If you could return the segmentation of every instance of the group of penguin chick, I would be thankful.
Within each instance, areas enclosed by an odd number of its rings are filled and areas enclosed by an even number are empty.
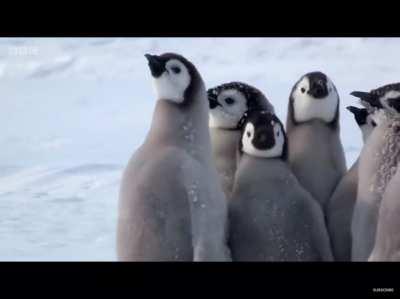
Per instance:
[[[392,84],[367,92],[353,92],[364,108],[348,107],[362,131],[364,144],[360,157],[348,171],[340,138],[339,117],[339,95],[332,81],[322,72],[307,73],[294,85],[289,98],[286,129],[274,112],[274,108],[261,91],[245,83],[235,82],[220,85],[207,91],[201,76],[194,65],[181,55],[168,53],[159,56],[146,54],[157,95],[157,101],[150,130],[144,142],[134,154],[125,170],[121,184],[117,239],[118,260],[139,261],[376,261],[400,260],[400,172],[397,167],[400,156],[400,84]]]

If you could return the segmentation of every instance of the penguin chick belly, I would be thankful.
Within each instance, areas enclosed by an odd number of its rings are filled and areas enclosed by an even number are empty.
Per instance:
[[[245,163],[241,162],[236,179],[231,201],[229,202],[230,228],[230,242],[233,261],[314,261],[321,260],[321,254],[316,241],[317,227],[322,224],[317,221],[314,208],[320,208],[306,196],[304,190],[300,188],[296,179],[291,173],[288,167],[280,161],[274,161],[274,163]]]
[[[148,157],[140,169],[136,168],[134,172],[140,172],[140,176],[131,176],[129,181],[123,180],[121,195],[123,199],[120,208],[121,213],[120,220],[126,223],[121,226],[121,241],[130,243],[123,246],[125,250],[122,254],[125,260],[148,261],[152,260],[163,261],[183,260],[188,261],[193,260],[193,253],[191,233],[191,226],[190,207],[188,201],[188,190],[184,183],[181,162],[187,158],[185,152],[170,147],[161,149],[156,156]],[[130,172],[130,165],[128,165],[126,172]]]
[[[297,125],[288,133],[289,145],[289,162],[295,175],[304,188],[319,202],[324,209],[326,204],[333,193],[340,180],[346,172],[346,165],[342,146],[339,139],[339,134],[324,124],[314,123]]]
[[[238,143],[240,139],[241,135],[241,130],[231,130],[216,128],[210,128],[210,133],[213,157],[220,181],[224,192],[228,199],[232,191],[236,169],[236,159]]]

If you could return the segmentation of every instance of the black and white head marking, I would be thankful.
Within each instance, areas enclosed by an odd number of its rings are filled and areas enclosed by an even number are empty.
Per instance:
[[[381,109],[385,110],[391,113],[396,115],[400,114],[400,83],[392,83],[394,84],[389,84],[370,91],[370,92],[355,91],[350,94],[360,99],[360,101],[363,105],[368,107],[372,107],[378,110]]]
[[[248,113],[242,130],[242,135],[240,143],[240,151],[252,156],[263,158],[280,158],[286,161],[287,157],[287,137],[282,123],[276,115],[267,111],[253,110]]]
[[[368,113],[368,110],[365,108],[360,108],[353,106],[348,106],[347,109],[353,114],[356,121],[362,133],[363,138],[364,142],[365,142],[370,135],[373,130],[377,125],[377,123],[372,114]]]
[[[245,112],[251,110],[268,110],[273,112],[273,108],[261,91],[250,85],[240,82],[229,82],[207,90],[208,96],[210,112],[210,127],[229,129],[239,129],[239,124]]]
[[[290,97],[290,102],[292,113],[292,120],[294,124],[306,122],[317,119],[329,124],[336,124],[338,119],[339,107],[339,97],[336,88],[330,79],[323,72],[311,72],[302,76],[292,89]]]
[[[147,59],[152,76],[158,100],[167,100],[179,104],[184,103],[189,96],[189,93],[194,89],[194,85],[200,76],[193,64],[180,55],[172,53],[166,53],[159,56],[147,54],[145,56]]]

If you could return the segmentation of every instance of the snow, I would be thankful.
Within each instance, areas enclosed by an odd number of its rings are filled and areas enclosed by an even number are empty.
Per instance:
[[[207,87],[231,81],[242,81],[261,89],[275,107],[277,115],[285,122],[288,96],[293,84],[305,73],[318,70],[325,72],[335,84],[341,97],[341,134],[349,167],[356,158],[362,145],[361,134],[346,106],[356,104],[356,99],[348,94],[354,90],[369,90],[385,84],[399,81],[400,65],[395,63],[400,49],[400,39],[390,38],[156,38],[0,38],[0,146],[0,260],[115,260],[115,237],[119,183],[123,169],[133,151],[143,140],[150,126],[155,97],[144,53],[159,54],[166,52],[177,52],[184,55],[198,67]]]

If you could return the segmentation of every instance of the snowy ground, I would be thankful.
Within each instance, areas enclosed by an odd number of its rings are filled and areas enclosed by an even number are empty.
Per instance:
[[[158,54],[168,51],[180,52],[196,64],[208,87],[228,81],[240,80],[262,89],[274,105],[280,118],[285,121],[288,95],[293,84],[304,73],[319,69],[328,74],[336,85],[341,96],[341,133],[349,167],[358,155],[361,145],[361,136],[351,116],[343,107],[355,103],[349,93],[355,89],[368,90],[387,83],[399,81],[400,65],[395,63],[400,49],[400,39],[366,39],[254,38],[236,39],[206,38],[160,38],[156,39],[140,38],[9,39],[2,38],[0,44],[0,148],[0,260],[114,260],[118,189],[122,170],[134,149],[140,144],[147,132],[155,102],[146,61],[143,55],[148,52]]]

